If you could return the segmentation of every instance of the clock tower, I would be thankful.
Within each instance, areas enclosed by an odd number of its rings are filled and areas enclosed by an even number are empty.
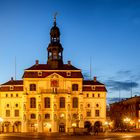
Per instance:
[[[47,63],[50,69],[58,69],[63,66],[63,48],[60,42],[60,33],[59,29],[56,25],[56,14],[54,17],[54,24],[50,31],[50,42],[47,49],[48,53],[48,58]]]

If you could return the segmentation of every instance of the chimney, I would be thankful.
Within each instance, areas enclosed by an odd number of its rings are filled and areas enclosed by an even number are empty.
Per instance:
[[[97,77],[95,76],[93,80],[95,83],[97,81]]]
[[[36,65],[40,64],[39,63],[38,59],[37,61],[36,59]]]
[[[13,77],[11,77],[11,81],[13,81]]]
[[[71,61],[68,61],[68,65],[71,65]]]

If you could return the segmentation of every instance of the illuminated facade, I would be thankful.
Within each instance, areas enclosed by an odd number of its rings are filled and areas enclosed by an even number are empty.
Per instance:
[[[59,29],[56,25],[56,20],[54,17],[54,24],[50,31],[50,42],[47,49],[48,55],[47,64],[39,64],[39,60],[36,60],[35,64],[29,68],[25,70],[23,75],[22,80],[11,80],[5,83],[0,85],[0,105],[1,109],[0,112],[0,116],[3,120],[1,122],[1,131],[6,132],[68,132],[69,128],[74,127],[83,127],[81,128],[92,126],[96,124],[100,125],[101,128],[106,120],[106,90],[105,85],[97,81],[96,77],[92,80],[84,80],[81,70],[73,66],[69,60],[67,64],[63,64],[63,48],[60,42],[60,33]]]

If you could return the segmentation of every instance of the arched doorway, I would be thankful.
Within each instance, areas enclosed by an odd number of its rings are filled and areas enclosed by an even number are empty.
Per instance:
[[[84,128],[87,128],[88,132],[91,130],[91,125],[92,125],[90,121],[85,121],[84,124]]]
[[[64,123],[60,123],[59,126],[59,132],[65,132],[65,124]]]
[[[10,126],[11,126],[10,122],[6,121],[3,123],[3,132],[10,132]]]
[[[98,128],[98,129],[101,133],[103,131],[102,122],[98,121],[97,120],[94,124],[94,128]]]
[[[21,122],[20,121],[16,121],[14,124],[13,128],[13,132],[21,132]]]

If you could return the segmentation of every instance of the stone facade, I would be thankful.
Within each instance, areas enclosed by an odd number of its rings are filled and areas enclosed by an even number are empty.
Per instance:
[[[0,117],[4,120],[0,122],[1,126],[1,131],[6,132],[68,132],[69,128],[76,127],[81,127],[81,128],[94,126],[95,124],[100,125],[101,129],[106,119],[106,95],[107,91],[105,85],[99,82],[95,76],[93,80],[84,80],[81,70],[72,65],[70,61],[66,64],[63,63],[63,50],[62,46],[60,42],[60,33],[59,29],[56,25],[56,19],[54,19],[54,24],[50,32],[50,42],[47,49],[48,53],[48,57],[47,64],[39,64],[39,60],[36,60],[35,64],[29,68],[25,69],[22,80],[13,80],[13,78],[9,81],[5,83],[0,85],[0,106],[1,108],[0,113]]]

